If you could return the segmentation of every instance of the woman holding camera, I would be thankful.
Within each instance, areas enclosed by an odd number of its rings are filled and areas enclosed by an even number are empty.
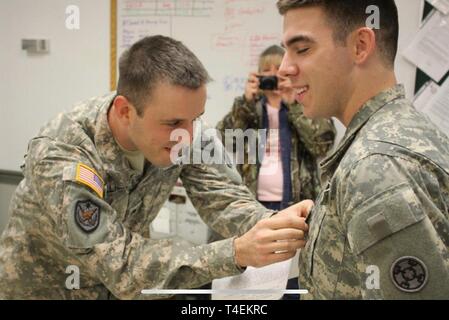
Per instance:
[[[333,145],[336,131],[332,120],[310,120],[304,116],[302,106],[295,101],[290,79],[276,76],[284,55],[284,49],[278,46],[271,46],[262,53],[259,59],[259,68],[258,73],[250,73],[244,95],[235,99],[232,109],[216,127],[221,133],[222,139],[225,139],[225,129],[263,129],[267,129],[266,143],[258,141],[258,152],[263,151],[261,162],[257,156],[257,164],[246,163],[236,165],[244,182],[265,207],[275,210],[280,210],[305,199],[315,199],[318,194],[320,185],[319,181],[317,159],[324,156]],[[244,159],[249,159],[246,153]],[[247,145],[244,152],[248,152]]]

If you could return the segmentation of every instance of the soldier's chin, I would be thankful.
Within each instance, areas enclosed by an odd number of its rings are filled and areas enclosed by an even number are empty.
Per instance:
[[[306,106],[306,104],[302,105],[304,106],[303,112],[306,117],[310,119],[317,119],[321,118],[321,117],[317,111],[314,106],[310,105],[310,104]]]
[[[166,153],[168,154],[164,154],[161,158],[161,167],[166,168],[174,166],[181,164],[180,163],[181,158],[175,154],[173,153]]]
[[[310,119],[314,119],[312,110],[307,109],[304,107],[303,113],[305,116],[306,117]]]
[[[172,163],[172,162],[169,156],[165,156],[160,158],[159,158],[157,162],[155,163],[153,163],[153,165],[159,168],[168,168],[173,166],[176,164]]]
[[[150,162],[152,166],[159,168],[165,168],[173,166],[172,162],[171,162],[169,154],[167,155],[163,153],[165,152],[161,152],[155,156],[153,155],[152,157],[146,156],[146,159]]]

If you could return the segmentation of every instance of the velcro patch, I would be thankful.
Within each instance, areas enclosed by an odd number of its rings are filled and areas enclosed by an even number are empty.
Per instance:
[[[103,198],[104,192],[104,182],[102,178],[98,174],[95,170],[83,164],[79,163],[77,166],[75,179],[76,181],[89,187],[98,194],[100,198]]]

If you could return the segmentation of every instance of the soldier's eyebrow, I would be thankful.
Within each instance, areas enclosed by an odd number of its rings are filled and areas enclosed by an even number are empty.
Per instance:
[[[173,118],[171,119],[165,119],[160,121],[164,123],[181,122],[186,120],[188,119],[177,118]],[[204,116],[205,111],[202,112],[202,113],[195,118],[196,119],[202,116],[203,114]]]
[[[306,35],[296,35],[298,36],[293,36],[293,37],[287,40],[285,44],[283,43],[280,45],[284,48],[287,48],[297,43],[315,43],[316,41],[312,38]]]

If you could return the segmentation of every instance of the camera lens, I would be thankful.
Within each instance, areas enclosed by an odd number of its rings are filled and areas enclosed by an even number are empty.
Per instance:
[[[262,90],[277,90],[278,88],[278,78],[275,76],[260,76],[259,79],[259,88]]]

